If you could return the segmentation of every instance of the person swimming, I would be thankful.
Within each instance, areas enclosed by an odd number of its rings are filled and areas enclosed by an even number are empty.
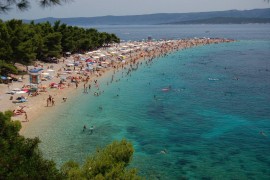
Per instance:
[[[260,131],[260,134],[266,137],[268,136],[263,132],[265,131]]]
[[[86,131],[87,128],[85,124],[83,127],[83,132]]]
[[[170,91],[171,90],[171,86],[165,88],[163,88],[162,91],[167,92],[165,91]]]
[[[160,153],[161,154],[167,154],[168,153],[167,149],[163,149],[165,150],[161,150]]]
[[[89,129],[90,130],[90,134],[93,134],[94,128],[93,124]]]

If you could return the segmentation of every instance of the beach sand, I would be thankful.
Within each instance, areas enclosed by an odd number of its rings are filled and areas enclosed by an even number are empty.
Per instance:
[[[5,93],[15,88],[22,88],[24,85],[29,84],[29,76],[25,75],[22,82],[14,82],[8,85],[6,84],[0,84],[0,111],[3,112],[9,110],[13,111],[14,110],[19,109],[24,106],[23,110],[27,113],[27,121],[24,114],[13,116],[13,120],[18,120],[22,122],[22,133],[26,127],[27,129],[27,124],[37,119],[41,116],[45,116],[49,113],[52,113],[63,105],[64,101],[63,98],[66,97],[68,101],[75,97],[83,92],[84,86],[88,87],[89,84],[94,85],[94,80],[99,80],[101,78],[110,78],[115,70],[121,70],[121,68],[125,67],[129,68],[133,63],[134,65],[140,61],[152,59],[159,56],[165,55],[170,52],[192,47],[194,46],[216,43],[230,42],[234,40],[220,39],[205,39],[174,40],[168,41],[147,42],[145,43],[135,42],[126,44],[126,43],[117,45],[118,49],[122,47],[127,47],[127,45],[132,46],[129,44],[138,45],[136,51],[125,54],[126,58],[118,63],[114,61],[105,68],[98,72],[100,74],[93,73],[89,75],[90,79],[86,83],[86,77],[88,77],[77,73],[80,69],[80,67],[72,68],[73,70],[68,76],[78,77],[81,76],[81,80],[85,80],[84,82],[79,83],[77,89],[75,83],[70,83],[69,87],[66,86],[62,88],[48,88],[50,83],[54,82],[59,84],[60,78],[55,75],[59,72],[63,72],[63,69],[66,68],[67,60],[74,61],[75,56],[71,56],[64,60],[64,58],[60,58],[58,64],[51,64],[39,62],[35,63],[44,68],[44,72],[49,67],[53,66],[55,74],[51,80],[46,81],[42,81],[42,86],[46,86],[46,92],[40,92],[39,95],[32,97],[26,95],[28,94],[23,94],[27,98],[28,101],[23,103],[12,103],[11,96],[13,96],[13,100],[22,95],[18,94],[13,95]],[[51,95],[55,102],[55,106],[49,105],[47,108],[47,98]],[[108,49],[101,49],[103,52],[108,53]],[[110,58],[116,58],[111,56]]]

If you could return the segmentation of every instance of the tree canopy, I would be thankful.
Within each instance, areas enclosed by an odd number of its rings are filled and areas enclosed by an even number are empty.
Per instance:
[[[30,0],[0,0],[0,13],[6,13],[14,7],[18,8],[19,10],[24,11],[29,9],[31,5]],[[37,1],[36,1],[42,8],[47,7],[58,5],[60,5],[71,0],[39,0]]]
[[[52,180],[55,179],[59,180],[66,179],[120,179],[131,180],[141,179],[137,174],[136,169],[127,169],[127,167],[131,161],[134,150],[132,144],[125,140],[119,141],[114,141],[113,143],[102,149],[98,149],[95,154],[87,158],[85,163],[81,166],[77,163],[73,161],[70,161],[64,164],[60,170],[56,168],[55,163],[51,160],[44,159],[38,147],[40,140],[37,138],[26,138],[19,134],[21,127],[20,122],[11,120],[12,112],[8,111],[4,113],[0,112],[0,179],[48,179]]]
[[[68,179],[121,179],[125,180],[132,179],[132,180],[141,179],[137,174],[136,169],[126,169],[126,168],[132,160],[132,156],[134,151],[132,144],[124,140],[119,141],[115,141],[103,149],[98,149],[95,154],[87,158],[86,162],[80,167],[79,164],[73,161],[70,161],[63,165],[61,170],[65,174]]]
[[[20,128],[21,130],[21,125],[19,121],[12,121],[11,119],[12,111],[8,111],[4,113],[0,112],[0,166],[0,179],[63,179],[64,177],[56,167],[54,161],[45,160],[42,155],[38,148],[39,139],[37,138],[32,139],[23,137],[19,133]]]
[[[110,34],[105,32],[99,32],[95,29],[88,29],[77,27],[69,26],[65,24],[61,24],[60,21],[56,21],[52,26],[49,22],[35,24],[33,21],[29,24],[23,23],[22,20],[12,20],[4,22],[0,20],[0,60],[6,61],[4,63],[11,64],[20,63],[26,65],[31,64],[33,60],[37,59],[41,60],[45,60],[49,58],[55,57],[59,57],[65,52],[82,52],[92,50],[101,47],[110,43],[119,43],[120,41],[118,37],[114,34]]]

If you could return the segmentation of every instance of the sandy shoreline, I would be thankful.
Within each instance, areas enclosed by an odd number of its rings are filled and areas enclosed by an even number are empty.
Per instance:
[[[64,72],[67,68],[67,62],[75,61],[77,56],[73,55],[65,59],[60,57],[58,64],[52,64],[37,62],[38,65],[44,69],[44,73],[48,68],[54,70],[55,72],[54,76],[49,81],[42,81],[42,87],[46,86],[46,92],[39,92],[39,95],[32,97],[26,95],[28,94],[23,94],[27,99],[27,102],[21,103],[12,103],[11,96],[13,96],[13,100],[22,95],[22,94],[15,94],[13,95],[5,93],[16,88],[22,88],[24,85],[29,84],[29,78],[26,74],[22,82],[14,82],[9,85],[5,84],[0,84],[0,111],[3,112],[7,110],[12,110],[20,109],[21,106],[26,106],[22,109],[27,113],[27,118],[30,122],[27,122],[24,114],[14,116],[12,119],[22,121],[22,131],[27,128],[27,124],[41,116],[46,116],[47,113],[53,113],[53,109],[60,108],[64,102],[62,98],[67,97],[67,101],[71,100],[75,97],[83,92],[85,85],[86,89],[91,84],[92,88],[95,85],[94,80],[100,80],[100,78],[109,78],[115,70],[118,70],[124,67],[128,68],[136,64],[140,60],[147,60],[164,55],[173,51],[176,51],[181,49],[190,48],[194,46],[211,44],[216,43],[230,42],[234,40],[219,39],[209,39],[205,38],[203,39],[175,40],[166,41],[148,42],[143,43],[141,42],[136,42],[122,43],[115,46],[113,50],[109,48],[101,49],[100,54],[106,54],[105,58],[100,58],[103,60],[96,60],[97,65],[102,63],[100,62],[107,62],[106,64],[107,68],[103,68],[98,72],[82,72],[86,65],[85,61],[81,61],[81,65],[72,67],[72,72],[68,71],[68,76],[77,77],[79,81],[77,89],[75,83],[71,83],[70,79],[65,80],[67,81],[63,86],[59,86],[59,88],[49,88],[49,84],[53,82],[57,83],[61,80],[58,74]],[[47,100],[50,94],[54,98],[55,106],[49,105],[47,108]],[[87,56],[84,53],[84,56],[91,58],[95,57],[90,51]],[[120,56],[114,56],[115,52]],[[83,73],[78,74],[79,71]]]

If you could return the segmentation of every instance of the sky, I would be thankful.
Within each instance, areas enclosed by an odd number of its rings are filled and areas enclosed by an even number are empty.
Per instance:
[[[200,12],[219,11],[236,9],[241,10],[257,9],[270,8],[270,3],[264,0],[72,0],[71,2],[58,6],[50,7],[45,9],[38,6],[37,0],[29,0],[31,3],[31,8],[27,11],[20,12],[15,6],[14,8],[6,14],[0,14],[0,19],[6,20],[13,19],[27,19],[29,20],[50,17],[62,18],[69,17],[90,17],[112,15],[139,15],[143,14],[164,13],[177,13]]]

